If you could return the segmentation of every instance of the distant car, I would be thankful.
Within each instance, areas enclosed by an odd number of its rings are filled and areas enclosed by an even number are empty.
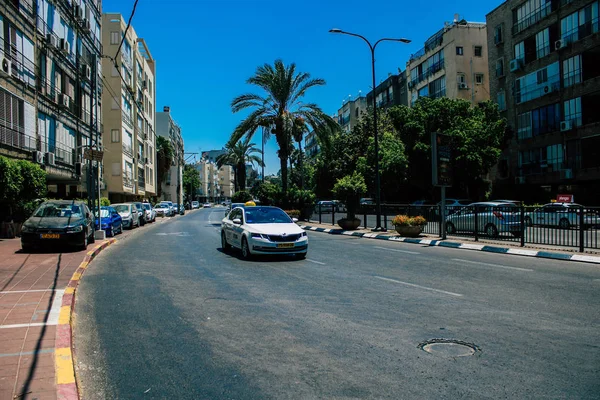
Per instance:
[[[156,219],[156,211],[153,206],[149,203],[145,202],[142,205],[144,209],[145,213],[145,217],[147,222],[154,222]]]
[[[344,212],[345,210],[345,205],[339,201],[337,200],[324,200],[317,202],[316,209],[318,213],[319,209],[323,212],[330,212],[335,209],[335,212]]]
[[[139,221],[138,220],[139,226],[144,226],[147,222],[145,214],[146,214],[142,202],[133,202],[132,204],[135,206],[138,211],[138,215]]]
[[[161,204],[165,204],[168,206],[169,210],[169,215],[167,216],[174,216],[175,214],[175,209],[173,205],[173,202],[169,201],[162,201]]]
[[[165,217],[170,215],[170,209],[168,205],[163,203],[160,203],[155,205],[154,209],[156,213],[156,216]]]
[[[23,223],[21,235],[21,244],[23,251],[30,251],[40,245],[49,244],[53,246],[57,244],[64,244],[72,246],[76,246],[82,249],[87,249],[88,243],[94,243],[95,239],[94,234],[94,222],[93,217],[85,203],[76,201],[64,200],[55,200],[42,203],[34,212],[32,216]]]
[[[95,224],[96,228],[105,231],[107,237],[112,237],[123,232],[123,227],[122,218],[113,206],[104,206],[100,208],[100,219],[98,216],[98,212],[96,208],[95,215]]]
[[[510,233],[516,237],[520,237],[522,233],[519,211],[518,207],[511,203],[485,202],[476,202],[457,210],[446,218],[446,229],[447,233],[452,234],[459,232],[475,232],[476,226],[478,233],[483,233],[490,237],[498,237],[500,233]],[[477,211],[477,219],[476,215],[475,211]]]
[[[297,220],[290,218],[281,208],[264,206],[253,206],[251,207],[236,207],[222,220],[221,231],[221,241],[222,249],[226,251],[233,247],[241,249],[243,258],[248,259],[255,254],[292,254],[302,259],[306,258],[308,247],[308,238],[306,232],[295,223]]]
[[[179,204],[177,203],[173,203],[173,208],[174,216],[180,214]]]
[[[192,201],[191,206],[192,204],[192,209],[199,209],[200,205],[198,201]]]
[[[140,218],[138,210],[132,203],[122,203],[120,204],[113,204],[112,207],[121,215],[122,219],[122,223],[124,228],[132,229],[139,226],[139,220]]]
[[[210,203],[204,203],[203,206],[203,208],[211,208],[212,206],[212,204]]]
[[[445,200],[446,210],[446,216],[451,215],[460,210],[464,207],[470,205],[474,203],[471,199],[455,199],[451,198]],[[436,217],[439,217],[440,211],[441,202],[440,200],[433,209],[433,212]]]
[[[584,229],[593,226],[600,226],[600,217],[596,211],[590,210],[586,210],[582,205],[575,203],[549,203],[531,212],[525,212],[524,221],[527,226],[537,225],[542,226],[549,226],[558,227],[562,229],[567,229],[580,226],[581,210],[584,212],[583,219]]]
[[[359,203],[361,206],[366,205],[375,205],[375,202],[373,198],[361,198],[359,202]]]
[[[514,204],[518,206],[520,206],[522,205],[522,201],[518,200],[507,200],[502,199],[498,200],[489,200],[492,202],[506,203],[510,203]]]

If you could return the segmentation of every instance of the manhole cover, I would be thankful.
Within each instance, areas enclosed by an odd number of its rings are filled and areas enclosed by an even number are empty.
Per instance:
[[[477,345],[459,340],[447,339],[433,339],[420,343],[417,347],[431,354],[447,357],[458,357],[471,356],[481,351]]]

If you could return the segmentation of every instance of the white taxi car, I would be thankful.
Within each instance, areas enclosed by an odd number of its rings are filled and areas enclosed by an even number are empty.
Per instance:
[[[249,206],[245,207],[236,207],[222,220],[221,239],[222,249],[226,251],[233,247],[241,249],[243,258],[248,259],[257,254],[290,254],[302,259],[306,257],[308,248],[308,238],[305,231],[296,224],[297,219],[291,219],[281,208],[266,206]]]

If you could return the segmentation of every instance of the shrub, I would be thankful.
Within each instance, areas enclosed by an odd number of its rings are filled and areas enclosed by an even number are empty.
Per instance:
[[[37,204],[34,200],[41,198],[46,195],[46,172],[37,164],[24,160],[13,160],[0,156],[0,219],[6,221],[14,220],[16,222],[22,222],[29,217],[34,210]]]
[[[336,197],[346,205],[348,219],[355,219],[356,210],[358,209],[360,197],[368,190],[363,176],[359,173],[355,171],[352,175],[348,175],[338,180],[334,186],[333,192]]]
[[[288,215],[291,218],[299,218],[300,215],[300,211],[298,210],[284,210]]]
[[[233,194],[232,199],[232,203],[244,203],[248,201],[253,200],[252,196],[248,191],[242,190]]]
[[[100,200],[101,206],[110,206],[110,204],[111,204],[109,199],[105,197],[102,197]]]
[[[396,215],[392,220],[392,224],[395,226],[422,226],[427,224],[427,222],[425,218],[421,216],[410,217],[406,215]]]

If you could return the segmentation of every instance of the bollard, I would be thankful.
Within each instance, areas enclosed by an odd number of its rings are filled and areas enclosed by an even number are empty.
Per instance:
[[[322,222],[322,217],[321,206],[320,204],[318,205],[319,211],[319,224],[323,223]]]
[[[331,210],[332,208],[332,225],[335,225],[335,204],[333,204]]]
[[[475,241],[478,241],[479,239],[479,230],[478,211],[478,207],[475,206],[474,209],[474,219],[475,217],[474,224],[474,233]]]
[[[521,230],[520,247],[524,247],[525,245],[525,233],[526,229],[524,215],[524,207],[522,204],[521,206],[520,220],[521,226]]]
[[[582,206],[579,211],[580,211],[579,216],[579,252],[583,253],[584,251],[585,226],[585,222],[584,213],[585,211]]]

